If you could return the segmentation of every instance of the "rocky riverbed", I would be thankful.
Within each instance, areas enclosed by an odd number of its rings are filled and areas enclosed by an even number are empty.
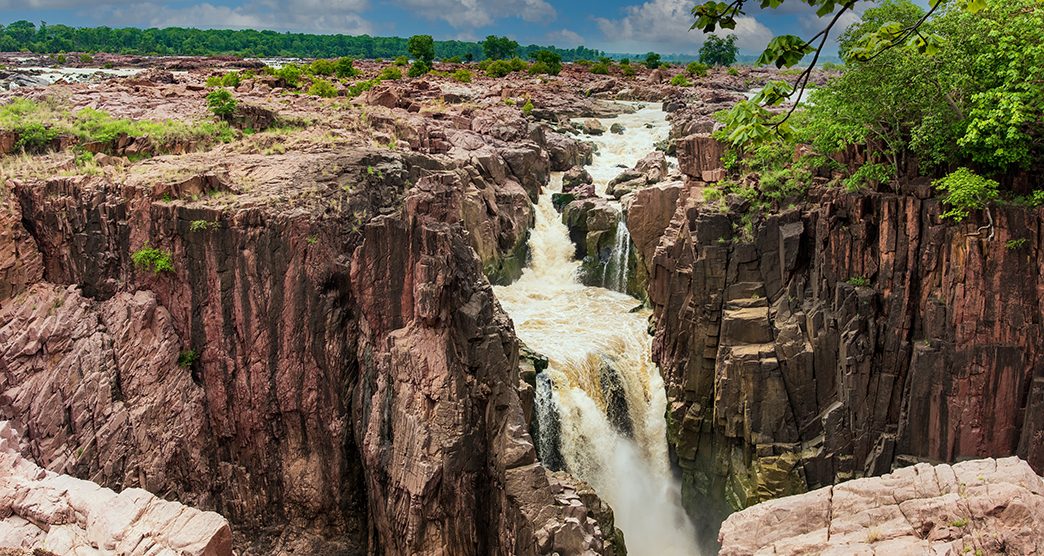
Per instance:
[[[537,205],[555,172],[563,172],[561,197],[555,197],[586,284],[626,292],[650,307],[651,359],[663,377],[669,462],[681,483],[681,498],[709,550],[726,513],[752,504],[918,463],[1017,455],[1037,473],[1044,471],[1044,356],[1040,350],[1044,302],[1041,209],[1007,208],[994,211],[992,238],[970,235],[982,223],[943,224],[929,190],[915,183],[895,194],[846,194],[819,181],[806,202],[766,215],[741,236],[742,199],[711,206],[702,191],[724,175],[712,115],[774,76],[772,70],[715,71],[688,88],[667,85],[672,69],[600,77],[569,63],[560,76],[449,77],[463,65],[436,64],[437,76],[383,81],[356,96],[341,82],[332,98],[307,95],[261,73],[233,87],[238,106],[224,134],[121,134],[90,141],[74,133],[59,134],[25,155],[26,131],[0,130],[0,417],[19,433],[16,456],[49,472],[124,492],[142,492],[224,516],[238,554],[620,554],[643,539],[619,535],[613,509],[586,483],[542,464],[532,436],[537,378],[548,359],[523,347],[492,286],[515,284],[530,262]],[[260,63],[191,58],[109,60],[136,73],[88,82],[28,86],[0,94],[0,105],[31,98],[55,123],[96,110],[126,121],[178,122],[195,130],[216,123],[207,108],[207,77]],[[665,109],[670,128],[618,171],[590,165],[606,134],[635,134],[645,108]],[[0,487],[0,524],[30,520]],[[47,536],[0,536],[0,545],[43,549]],[[363,60],[358,81],[377,76],[388,64]],[[1005,240],[1026,238],[1018,252],[1004,249]],[[4,64],[39,67],[40,59]]]

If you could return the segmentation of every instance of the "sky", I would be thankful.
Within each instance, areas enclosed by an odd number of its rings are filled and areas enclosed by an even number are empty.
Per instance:
[[[666,54],[696,54],[705,37],[700,32],[688,30],[693,20],[689,11],[698,0],[441,0],[0,0],[0,24],[22,19],[77,26],[146,27],[247,28],[316,33],[367,34],[381,36],[433,35],[437,39],[479,40],[490,34],[506,35],[523,44],[555,45],[566,49],[580,45],[615,53],[639,53],[654,51]],[[759,10],[753,0],[734,31],[742,54],[758,54],[775,34],[813,35],[823,23],[805,3],[792,0],[773,10]],[[856,22],[858,16],[852,15],[844,23]]]

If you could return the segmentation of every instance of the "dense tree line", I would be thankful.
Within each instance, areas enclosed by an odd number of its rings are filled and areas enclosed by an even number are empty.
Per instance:
[[[307,58],[348,56],[358,58],[393,58],[408,54],[407,38],[290,33],[250,30],[205,30],[182,28],[147,29],[98,27],[80,28],[42,23],[38,26],[28,21],[17,21],[5,26],[0,25],[0,51],[29,51],[39,53],[78,52],[101,52],[158,55],[234,55],[248,57],[296,57]],[[434,41],[437,58],[484,59],[483,42]],[[557,53],[566,61],[597,58],[605,53],[580,46],[572,49],[529,45],[517,47],[517,55],[527,59],[537,51],[547,49]]]

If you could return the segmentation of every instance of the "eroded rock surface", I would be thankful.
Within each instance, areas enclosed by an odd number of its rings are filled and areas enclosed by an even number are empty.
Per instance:
[[[1044,479],[1036,475],[1026,462],[1015,458],[974,460],[948,465],[917,464],[879,477],[859,479],[797,495],[762,503],[730,516],[721,527],[721,556],[820,554],[826,555],[873,554],[881,555],[924,554],[1038,554],[1044,549]]]
[[[23,549],[30,554],[97,555],[232,556],[232,535],[228,522],[216,513],[197,510],[175,502],[165,501],[142,489],[130,488],[118,493],[89,481],[45,470],[19,454],[20,436],[8,421],[0,421],[0,547]]]

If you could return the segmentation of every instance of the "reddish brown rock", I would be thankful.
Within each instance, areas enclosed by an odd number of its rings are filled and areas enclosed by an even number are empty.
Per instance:
[[[686,175],[695,179],[710,182],[718,181],[724,178],[721,158],[725,150],[724,145],[708,135],[693,135],[676,140],[678,161],[681,172]]]
[[[818,554],[1037,554],[1044,548],[1044,480],[1033,472],[1025,462],[1016,458],[965,461],[954,465],[917,464],[880,477],[860,479],[798,495],[761,503],[729,517],[722,526],[719,538],[722,556]]]
[[[118,493],[91,482],[44,470],[19,454],[20,438],[9,422],[0,421],[0,547],[22,548],[33,554],[177,554],[187,556],[232,556],[232,535],[227,521],[217,513],[200,511],[175,502],[165,501],[142,489],[130,488]]]

